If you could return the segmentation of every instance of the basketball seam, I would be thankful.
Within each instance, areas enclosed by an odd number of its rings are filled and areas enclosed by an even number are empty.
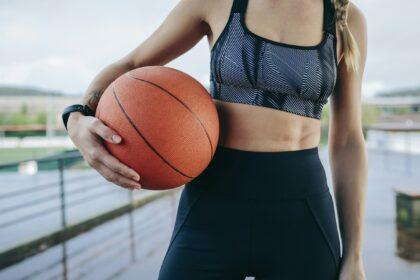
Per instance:
[[[210,149],[211,155],[210,153],[210,158],[212,158],[213,154],[214,148],[211,141],[210,137],[204,125],[200,119],[195,113],[195,112],[190,109],[184,102],[167,90],[159,85],[152,82],[135,77],[134,77],[129,74],[127,74],[128,77],[133,79],[135,80],[142,81],[146,83],[150,84],[156,87],[157,87],[172,97],[186,108],[195,118],[199,123],[205,134],[209,142],[210,147],[211,151]]]
[[[140,131],[136,126],[129,116],[125,110],[118,97],[116,93],[115,84],[113,84],[113,94],[116,101],[121,110],[131,125],[135,130],[137,133],[144,141],[152,151],[164,161],[167,165],[180,174],[188,178],[193,179],[194,177],[189,176],[178,169],[165,159],[150,143]]]

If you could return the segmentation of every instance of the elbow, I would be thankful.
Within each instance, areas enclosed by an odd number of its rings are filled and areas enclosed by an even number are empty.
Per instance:
[[[329,142],[330,149],[333,150],[352,149],[350,150],[359,149],[365,150],[366,146],[364,136],[362,130],[358,130],[353,132],[343,133],[342,134],[330,137]]]
[[[352,135],[354,136],[349,136],[344,139],[340,139],[340,141],[331,141],[329,144],[329,157],[331,162],[337,162],[343,164],[343,166],[350,166],[355,167],[356,165],[361,168],[368,169],[368,153],[365,141],[363,135]]]

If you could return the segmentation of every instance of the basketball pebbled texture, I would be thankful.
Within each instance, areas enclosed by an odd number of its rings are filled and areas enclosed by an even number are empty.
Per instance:
[[[139,173],[141,178],[140,183],[145,189],[167,189],[180,186],[190,181],[196,177],[208,166],[216,150],[219,134],[219,122],[216,108],[207,90],[195,79],[183,72],[169,67],[161,66],[146,66],[131,71],[119,77],[106,89],[99,102],[95,115],[122,137],[123,141],[119,144],[104,143],[110,153]]]

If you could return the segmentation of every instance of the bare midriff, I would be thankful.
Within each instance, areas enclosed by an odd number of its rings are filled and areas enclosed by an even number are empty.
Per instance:
[[[219,114],[220,130],[219,145],[222,146],[241,150],[254,151],[289,151],[307,149],[315,147],[319,145],[320,138],[321,124],[320,120],[269,108],[262,107],[244,104],[225,102],[219,100],[213,99]]]

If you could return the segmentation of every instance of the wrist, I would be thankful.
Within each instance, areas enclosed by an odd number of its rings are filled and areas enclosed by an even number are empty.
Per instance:
[[[66,130],[68,130],[68,122],[71,115],[73,120],[75,118],[77,119],[81,117],[73,114],[72,113],[78,112],[85,116],[95,116],[95,113],[89,106],[85,105],[77,104],[73,104],[75,105],[71,105],[65,108],[62,114],[62,118],[64,126],[65,126]]]
[[[70,131],[73,126],[73,124],[77,123],[80,118],[84,116],[81,112],[75,111],[73,113],[72,111],[69,115],[67,123],[67,129],[69,133]]]
[[[362,255],[361,251],[357,250],[355,250],[353,251],[343,252],[343,258],[344,260],[359,261],[362,259]]]
[[[84,116],[81,112],[77,111],[73,111],[75,112],[71,112],[69,115],[68,122],[69,125],[72,121],[76,121],[80,119],[79,118]]]

